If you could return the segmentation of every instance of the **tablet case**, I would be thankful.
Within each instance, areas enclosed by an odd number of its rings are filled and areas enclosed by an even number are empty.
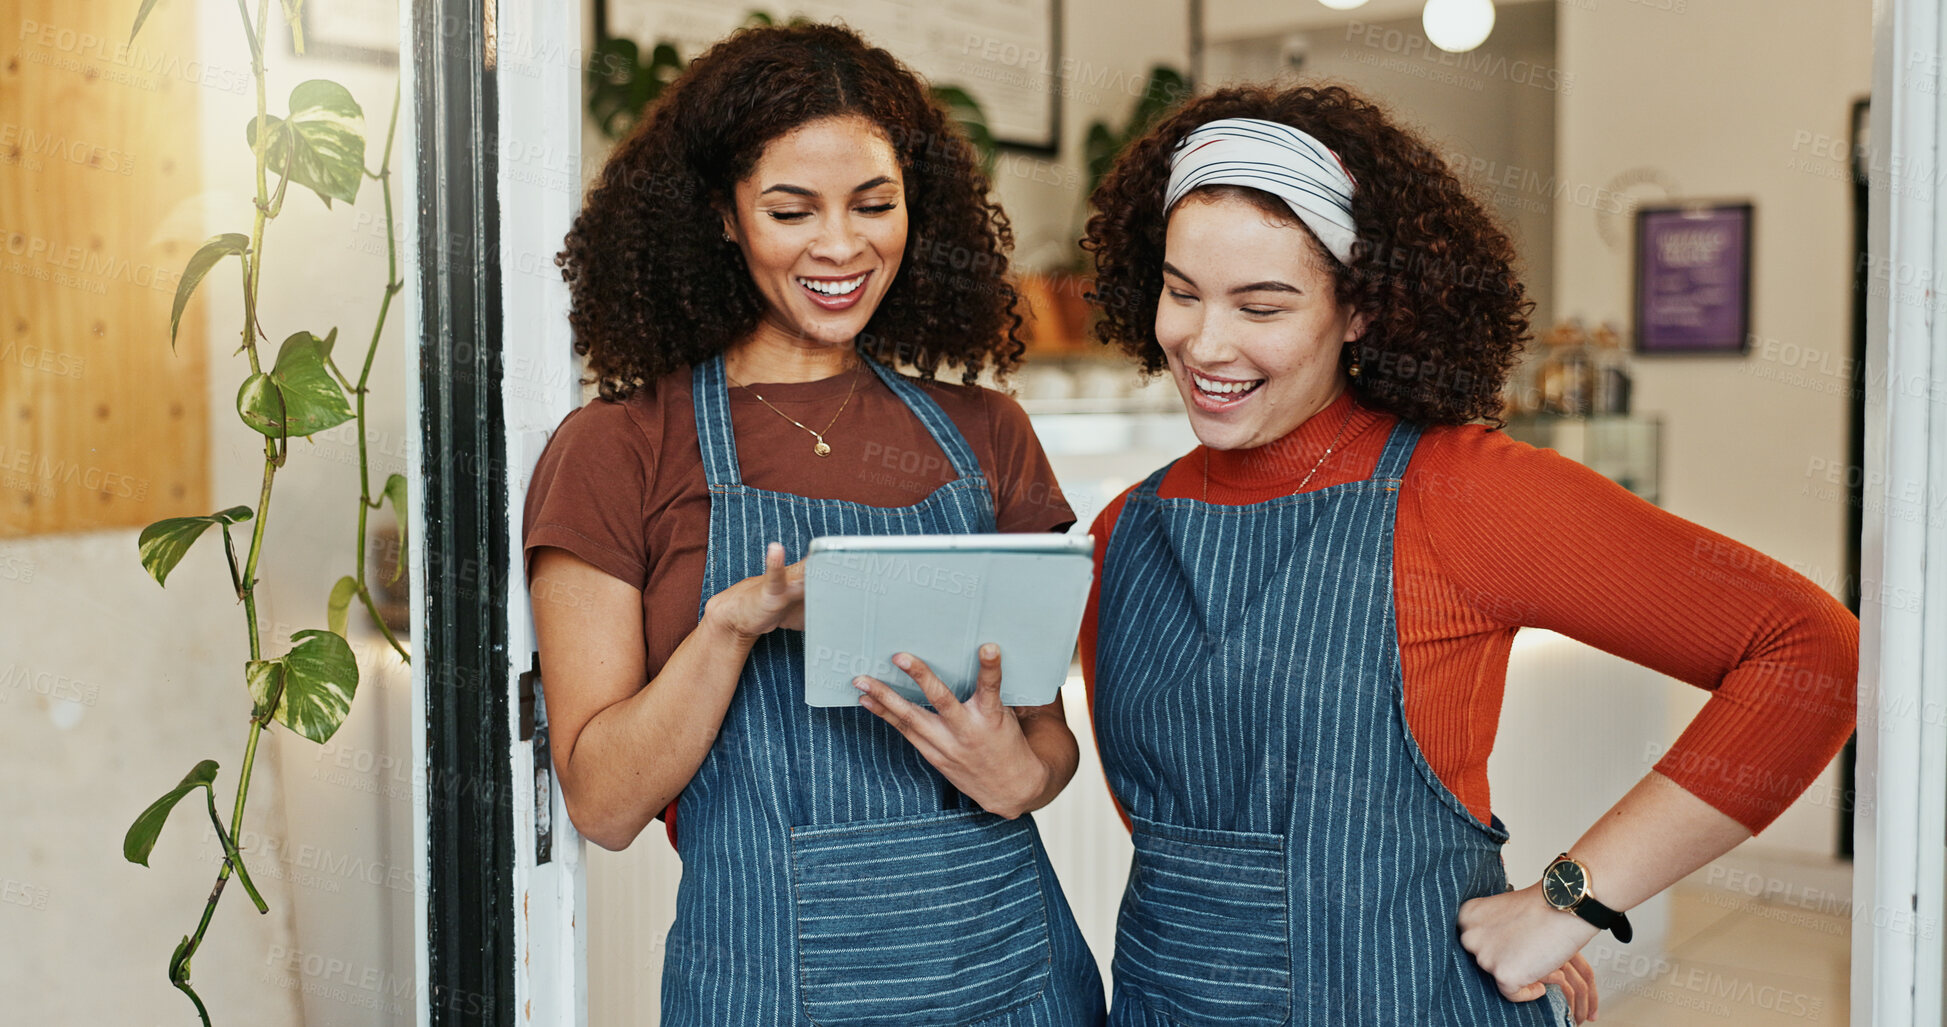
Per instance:
[[[1003,704],[1018,706],[1042,706],[1054,700],[1068,673],[1092,577],[1092,537],[1037,535],[955,535],[951,536],[826,537],[813,540],[807,560],[805,610],[805,702],[816,707],[857,706],[860,694],[851,682],[859,674],[877,678],[911,701],[928,703],[916,684],[890,661],[895,652],[909,652],[921,659],[962,701],[972,694],[978,674],[978,646],[989,641],[1001,647]]]

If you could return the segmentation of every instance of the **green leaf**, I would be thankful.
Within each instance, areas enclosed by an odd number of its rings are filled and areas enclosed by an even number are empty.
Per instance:
[[[271,371],[250,375],[240,388],[237,401],[239,414],[246,424],[267,437],[308,436],[353,419],[354,413],[340,386],[325,365],[335,341],[336,328],[322,340],[308,332],[296,332],[283,342]]]
[[[246,662],[246,680],[253,706],[252,719],[262,723],[268,723],[271,704],[281,702],[286,680],[286,668],[281,660],[252,660]]]
[[[142,5],[139,9],[133,23],[129,40],[131,44],[135,37],[157,3],[157,0],[143,0]]]
[[[319,743],[329,740],[347,716],[358,682],[358,670],[355,658],[346,640],[328,631],[302,630],[291,636],[295,646],[280,659],[286,670],[283,694],[275,714],[276,719],[304,737]]]
[[[228,863],[233,867],[239,880],[260,914],[268,913],[268,906],[251,879],[241,853],[217,813],[213,790],[206,789],[206,801],[211,824],[223,846]]]
[[[206,241],[190,259],[179,279],[172,310],[170,343],[174,351],[180,321],[189,299],[202,280],[216,263],[226,256],[236,255],[240,257],[248,251],[249,238],[239,233],[227,233],[214,236]]]
[[[159,834],[171,811],[181,799],[196,788],[211,788],[218,771],[218,764],[212,760],[202,760],[184,777],[179,784],[154,802],[138,816],[125,835],[123,852],[127,861],[146,866]]]
[[[1137,99],[1132,111],[1130,123],[1124,131],[1125,143],[1142,135],[1167,110],[1189,95],[1188,81],[1180,72],[1166,65],[1157,65],[1152,67],[1143,92]]]
[[[139,556],[142,564],[160,585],[166,585],[166,578],[204,531],[214,524],[233,524],[249,519],[254,513],[249,506],[238,506],[210,515],[170,518],[155,522],[144,528],[138,537]]]
[[[623,37],[609,37],[600,41],[590,56],[587,72],[586,99],[587,108],[607,137],[618,140],[626,134],[634,119],[659,88],[654,65],[644,66],[640,59],[640,50],[635,42]]]
[[[185,984],[191,975],[188,954],[191,938],[186,934],[181,940],[172,955],[168,968],[169,978],[172,984]]]
[[[337,328],[334,326],[323,339],[312,335],[311,340],[322,362],[328,361],[335,346]],[[298,341],[298,335],[293,334],[280,349],[279,360],[283,359],[284,351]]]
[[[300,185],[311,188],[329,208],[332,198],[353,203],[365,176],[362,110],[344,87],[328,80],[309,80],[298,85],[291,94],[289,119],[266,116],[268,137],[267,166]],[[246,121],[246,138],[254,152],[258,144],[255,117]]]
[[[342,638],[347,638],[348,610],[351,601],[357,591],[357,580],[350,576],[344,576],[335,584],[328,599],[327,616],[329,630]]]
[[[285,415],[283,399],[269,374],[260,372],[248,376],[240,387],[237,399],[237,407],[240,417],[249,427],[271,438],[282,438]]]
[[[673,45],[665,42],[657,44],[653,49],[649,63],[640,69],[640,73],[632,86],[631,99],[633,115],[637,116],[660,97],[662,92],[681,75],[687,66]]]
[[[335,327],[325,338],[319,338],[307,332],[298,332],[287,338],[281,347],[271,374],[283,397],[286,415],[286,434],[303,438],[353,419],[355,415],[341,388],[326,366],[337,335]]]
[[[639,65],[640,57],[639,47],[634,41],[623,37],[610,37],[600,42],[591,55],[589,73],[592,81],[618,85],[625,84],[633,78]]]
[[[362,109],[345,87],[331,80],[313,79],[298,84],[293,90],[291,96],[291,108],[294,120],[300,120],[308,111],[324,111],[346,119],[362,120],[363,114]]]
[[[399,542],[399,554],[395,562],[394,572],[387,585],[395,584],[400,578],[407,563],[409,510],[408,505],[408,482],[404,475],[395,473],[388,478],[383,491],[384,498],[391,502],[396,518]]]

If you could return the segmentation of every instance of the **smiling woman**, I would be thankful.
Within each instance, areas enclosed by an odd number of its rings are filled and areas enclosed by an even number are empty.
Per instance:
[[[1103,769],[1131,829],[1136,859],[1118,925],[1111,1024],[1135,1027],[1188,1023],[1556,1027],[1598,1012],[1584,946],[1601,930],[1630,941],[1628,910],[1773,821],[1836,753],[1853,724],[1859,624],[1830,595],[1780,563],[1650,505],[1583,467],[1508,439],[1488,425],[1529,313],[1508,240],[1432,150],[1377,105],[1338,86],[1222,89],[1180,107],[1125,153],[1095,195],[1086,246],[1096,255],[1102,338],[1174,378],[1201,446],[1110,502],[1094,522],[1098,576],[1080,647]],[[1512,642],[1522,626],[1554,630],[1711,691],[1711,699],[1657,767],[1553,863],[1511,870],[1537,882],[1512,891],[1487,780]],[[1568,731],[1602,731],[1588,713],[1565,704],[1558,722]]]
[[[588,840],[619,850],[661,815],[685,867],[663,967],[662,1024],[755,1027],[816,1023],[1089,1027],[1105,1016],[1101,981],[1029,817],[1062,790],[1079,758],[1060,706],[1008,708],[998,702],[1002,656],[981,650],[980,690],[962,705],[917,660],[894,661],[936,698],[928,711],[863,678],[859,706],[807,706],[803,558],[814,536],[1059,531],[1074,521],[1019,405],[993,390],[934,381],[939,368],[1010,370],[1022,352],[1005,256],[1010,234],[972,152],[909,70],[843,28],[801,26],[743,31],[708,51],[675,83],[606,166],[560,256],[574,296],[570,322],[603,398],[567,415],[539,460],[527,501],[525,543],[556,770],[571,819]]]
[[[903,180],[896,153],[871,120],[853,115],[821,118],[785,134],[769,144],[751,174],[737,185],[722,215],[725,238],[742,250],[749,274],[763,300],[758,345],[740,347],[740,353],[798,351],[793,339],[827,345],[848,343],[862,332],[897,276],[909,231]]]
[[[1178,206],[1168,228],[1168,252],[1197,273],[1196,279],[1168,260],[1163,261],[1164,297],[1157,302],[1156,337],[1200,435],[1208,444],[1226,449],[1256,448],[1283,437],[1339,396],[1344,382],[1335,372],[1340,352],[1362,335],[1367,317],[1337,301],[1330,260],[1287,209],[1263,193],[1234,185],[1201,189]]]
[[[1004,274],[1013,238],[1006,214],[986,200],[987,182],[969,145],[911,72],[846,30],[827,25],[742,31],[704,54],[673,84],[606,163],[558,260],[573,291],[574,342],[606,399],[621,399],[648,381],[708,359],[767,324],[786,337],[810,329],[829,341],[850,330],[862,350],[882,361],[909,364],[926,378],[951,365],[971,384],[985,367],[1007,372],[1019,364],[1017,293]],[[815,293],[844,292],[845,276],[870,269],[865,299],[836,320],[800,321]]]

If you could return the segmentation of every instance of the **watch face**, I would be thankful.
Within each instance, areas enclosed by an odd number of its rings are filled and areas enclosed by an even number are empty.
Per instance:
[[[1545,871],[1542,880],[1544,896],[1551,905],[1559,909],[1571,908],[1582,899],[1586,893],[1587,883],[1586,876],[1580,864],[1567,860],[1558,860]]]

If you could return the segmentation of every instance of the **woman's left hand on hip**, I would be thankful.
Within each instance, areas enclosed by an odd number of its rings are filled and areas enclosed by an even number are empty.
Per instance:
[[[924,692],[932,711],[905,699],[885,683],[866,676],[853,680],[862,693],[861,705],[896,728],[954,787],[988,811],[1012,819],[1026,811],[1047,785],[1050,772],[1031,747],[1014,710],[1000,700],[1001,666],[999,648],[990,642],[980,648],[977,686],[964,703],[917,657],[901,652],[892,659]]]

